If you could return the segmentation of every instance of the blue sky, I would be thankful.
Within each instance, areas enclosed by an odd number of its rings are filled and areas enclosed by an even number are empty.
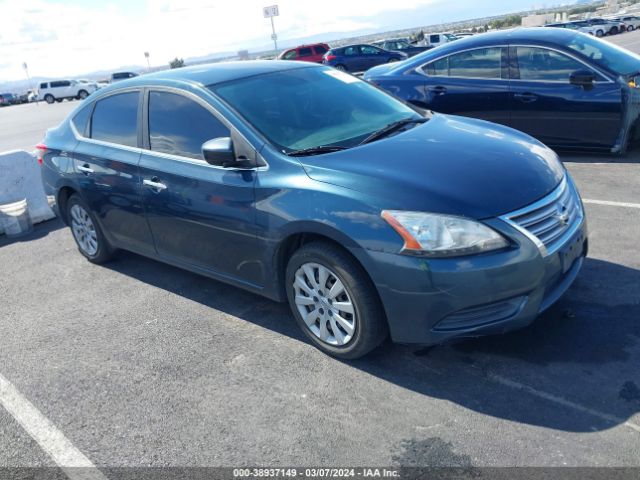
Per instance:
[[[157,0],[0,0],[0,16],[3,25],[0,31],[0,82],[24,78],[22,63],[27,61],[31,76],[59,77],[76,75],[128,65],[144,65],[144,51],[150,52],[152,65],[165,65],[171,58],[200,56],[222,51],[236,51],[240,49],[254,49],[270,44],[270,22],[262,17],[262,7],[278,2],[281,16],[275,19],[280,41],[327,34],[328,40],[336,37],[331,34],[403,28],[467,19],[529,9],[534,5],[528,0],[455,0],[324,0],[320,1],[296,0],[185,0],[179,1]]]

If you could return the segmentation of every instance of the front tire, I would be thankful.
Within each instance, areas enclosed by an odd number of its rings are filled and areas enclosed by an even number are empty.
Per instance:
[[[88,92],[84,90],[80,90],[78,94],[78,99],[83,100],[87,98],[89,94],[88,93]]]
[[[636,28],[632,25],[630,25],[627,27],[627,31],[630,32],[634,30]]]
[[[382,306],[374,286],[362,267],[345,251],[329,243],[321,242],[314,242],[305,245],[295,252],[288,263],[285,276],[287,289],[287,297],[294,316],[300,327],[315,346],[329,355],[342,359],[355,359],[365,355],[382,343],[389,333]]]
[[[72,195],[67,202],[67,218],[75,241],[81,254],[91,262],[98,264],[106,262],[112,258],[112,250],[102,232],[94,216],[85,201],[78,195]]]
[[[55,102],[55,98],[50,94],[46,94],[48,95],[45,95],[44,99],[48,104],[52,104]]]
[[[599,38],[604,36],[604,31],[600,29],[596,31],[596,37],[598,37]]]

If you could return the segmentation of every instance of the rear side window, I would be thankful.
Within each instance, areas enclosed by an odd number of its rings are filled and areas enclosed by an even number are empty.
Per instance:
[[[429,40],[432,43],[438,43],[440,40],[440,35],[436,35],[438,34],[434,35],[430,35]]]
[[[466,78],[475,78],[498,79],[502,78],[502,48],[498,47],[477,49],[452,55],[428,64],[424,69],[426,74],[432,76],[446,76]]]
[[[86,132],[86,129],[91,112],[93,106],[90,104],[84,107],[72,118],[72,122],[74,126],[77,131],[81,136],[85,136]]]
[[[151,91],[149,97],[149,137],[151,150],[186,157],[202,160],[202,146],[206,141],[216,138],[230,136],[230,130],[208,110],[194,101],[184,96],[172,93]]]
[[[554,81],[568,81],[571,74],[578,70],[585,70],[586,68],[583,64],[563,54],[554,51],[541,48],[529,47],[517,47],[517,56],[520,79],[525,80]]]
[[[110,96],[102,100],[97,101],[92,117],[91,124],[91,138],[97,140],[124,145],[126,146],[137,147],[137,117],[139,98],[139,92],[128,92]]]
[[[314,49],[316,54],[321,55],[327,52],[328,50],[326,47],[319,45],[315,46],[314,45]]]
[[[306,57],[311,56],[313,55],[312,50],[310,47],[306,47],[304,48],[300,48],[299,51],[299,56],[302,57]]]

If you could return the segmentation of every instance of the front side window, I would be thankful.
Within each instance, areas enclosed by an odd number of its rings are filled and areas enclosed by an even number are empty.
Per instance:
[[[440,36],[436,34],[437,35],[430,35],[429,39],[431,43],[438,43],[440,40]]]
[[[609,42],[587,35],[577,35],[566,45],[572,50],[588,58],[589,62],[614,72],[620,75],[631,75],[640,72],[640,55],[634,53],[629,50]]]
[[[299,51],[299,56],[302,57],[306,57],[311,56],[313,55],[312,50],[311,48],[306,47],[304,48],[300,48]]]
[[[137,117],[139,98],[139,92],[128,92],[110,96],[96,102],[91,121],[91,126],[90,137],[93,139],[133,147],[137,147]]]
[[[296,58],[296,50],[290,50],[283,55],[283,59],[286,60],[292,60]]]
[[[230,130],[208,110],[203,106],[184,96],[172,93],[152,91],[149,95],[148,119],[150,148],[154,151],[202,160],[202,146],[206,141],[216,138],[230,136]]]
[[[475,78],[498,79],[502,79],[502,48],[498,47],[491,47],[466,51],[443,58],[429,64],[424,69],[426,74],[432,76],[446,76],[466,78]]]
[[[359,48],[356,46],[349,46],[351,47],[346,47],[344,50],[344,55],[347,56],[352,56],[359,55]]]
[[[558,52],[542,48],[530,47],[516,47],[520,79],[525,80],[552,81],[564,81],[568,82],[571,74],[578,70],[585,70],[586,68],[583,64],[572,58]]]
[[[285,153],[292,151],[321,146],[352,147],[370,134],[395,121],[407,119],[420,119],[420,115],[414,110],[368,83],[348,74],[328,68],[306,68],[259,75],[210,86],[211,90],[237,111],[274,146]]]

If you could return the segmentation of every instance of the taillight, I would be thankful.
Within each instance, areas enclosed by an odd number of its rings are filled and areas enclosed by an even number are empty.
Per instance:
[[[331,61],[337,58],[337,56],[332,54],[328,54],[323,58],[327,61]]]
[[[37,161],[39,165],[42,165],[44,161],[44,156],[47,150],[47,149],[46,145],[41,143],[41,144],[36,145],[36,150],[35,150]]]

